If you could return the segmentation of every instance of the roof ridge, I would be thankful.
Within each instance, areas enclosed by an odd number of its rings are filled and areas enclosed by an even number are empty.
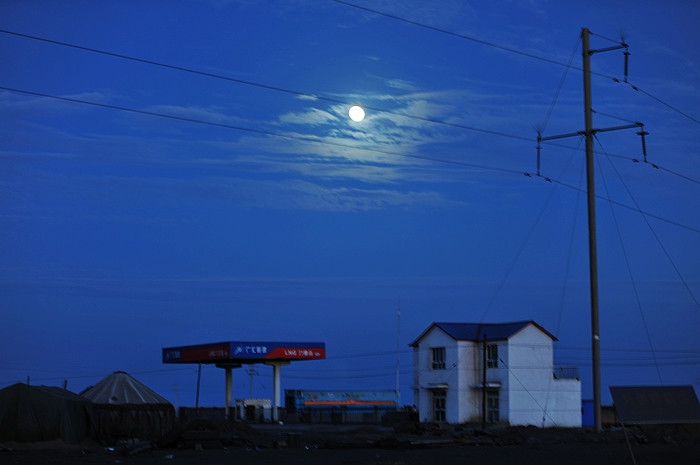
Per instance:
[[[521,320],[495,323],[473,322],[434,322],[415,339],[409,346],[416,347],[419,341],[429,333],[432,329],[437,327],[453,340],[460,341],[483,341],[486,337],[491,341],[500,340],[507,340],[522,330],[529,325],[532,325],[554,340],[558,339],[534,320],[531,319],[527,320]]]

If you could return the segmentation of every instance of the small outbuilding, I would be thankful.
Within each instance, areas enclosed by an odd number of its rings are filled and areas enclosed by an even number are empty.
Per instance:
[[[175,409],[170,402],[124,371],[117,371],[103,379],[95,385],[84,390],[79,394],[84,398],[92,401],[95,414],[97,431],[99,438],[104,440],[112,438],[134,438],[157,441],[167,434],[175,427],[176,421]]]
[[[94,417],[91,401],[74,393],[58,387],[42,386],[31,386],[20,382],[0,390],[0,441],[35,442],[60,439],[67,443],[73,444],[78,443],[93,435]]]

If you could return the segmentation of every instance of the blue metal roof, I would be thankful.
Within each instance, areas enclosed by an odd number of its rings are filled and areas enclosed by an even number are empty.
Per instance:
[[[430,327],[423,332],[419,337],[410,344],[410,346],[416,346],[421,339],[432,329],[435,327],[439,328],[455,340],[468,341],[499,340],[506,340],[529,325],[533,325],[551,338],[556,341],[557,338],[531,319],[525,321],[503,323],[460,323],[438,322],[432,323]]]

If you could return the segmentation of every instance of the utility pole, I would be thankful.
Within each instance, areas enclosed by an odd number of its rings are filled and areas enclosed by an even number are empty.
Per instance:
[[[539,174],[540,142],[543,141],[582,135],[585,136],[587,188],[589,264],[592,349],[594,413],[594,426],[596,431],[600,432],[602,428],[601,415],[600,372],[599,296],[598,291],[597,250],[595,200],[594,139],[596,133],[625,129],[642,128],[637,134],[641,136],[644,144],[644,136],[648,134],[644,129],[644,124],[637,122],[632,124],[601,129],[593,128],[592,114],[593,112],[592,103],[590,57],[595,53],[624,49],[625,63],[625,82],[627,82],[628,59],[629,55],[627,43],[623,43],[607,48],[594,50],[590,48],[590,31],[586,28],[582,28],[581,36],[582,42],[583,78],[585,129],[579,132],[547,137],[538,136],[538,176]],[[646,161],[646,149],[644,145],[643,151]]]
[[[253,366],[252,364],[248,370],[248,374],[250,375],[249,395],[249,399],[253,399],[253,382],[254,376],[259,373],[255,370],[254,364]]]
[[[595,177],[594,164],[594,136],[592,120],[592,102],[591,89],[589,31],[587,28],[583,28],[581,33],[582,41],[584,101],[587,190],[589,244],[589,269],[590,291],[592,348],[594,415],[594,427],[597,432],[601,432],[600,369],[599,305],[598,296],[597,247],[595,201],[595,190],[594,181]]]
[[[174,404],[175,410],[175,414],[176,418],[179,418],[179,405],[178,392],[178,388],[177,384],[174,384],[174,394],[175,406]]]
[[[196,392],[196,401],[195,406],[197,414],[198,416],[199,412],[199,403],[200,391],[201,377],[202,365],[200,362],[198,365],[197,379]]]
[[[396,410],[399,410],[400,392],[400,316],[401,318],[400,304],[397,309],[397,330],[396,353],[396,377],[395,392]]]
[[[483,339],[482,364],[482,428],[484,431],[486,427],[487,405],[486,407],[487,399],[487,336],[484,332]]]
[[[202,365],[201,362],[197,368],[197,393],[195,396],[194,406],[195,410],[198,416],[199,414],[199,387],[202,382]]]

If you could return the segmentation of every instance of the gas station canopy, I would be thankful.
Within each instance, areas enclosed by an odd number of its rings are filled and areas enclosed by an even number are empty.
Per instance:
[[[211,363],[221,365],[230,364],[259,363],[277,361],[314,360],[325,359],[325,343],[315,342],[251,342],[232,341],[226,342],[166,348],[162,349],[163,363]]]
[[[225,416],[228,420],[233,396],[232,370],[244,364],[263,363],[273,367],[274,399],[273,420],[279,421],[279,409],[281,402],[281,366],[289,364],[293,361],[310,360],[320,360],[326,358],[325,343],[315,342],[252,342],[230,341],[225,342],[165,348],[162,349],[162,361],[169,364],[182,363],[213,364],[225,370],[226,393]]]

